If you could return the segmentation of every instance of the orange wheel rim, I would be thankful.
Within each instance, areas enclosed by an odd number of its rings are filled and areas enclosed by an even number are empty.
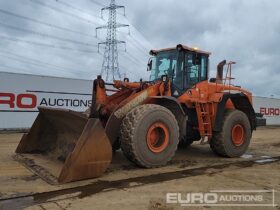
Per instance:
[[[150,150],[155,153],[159,153],[166,149],[167,145],[168,147],[169,139],[169,131],[167,127],[164,123],[158,122],[153,124],[152,124],[148,130],[146,140],[147,138],[147,145]]]
[[[244,142],[244,130],[243,126],[242,126],[239,124],[238,124],[234,126],[232,130],[232,141],[235,146],[241,146]]]

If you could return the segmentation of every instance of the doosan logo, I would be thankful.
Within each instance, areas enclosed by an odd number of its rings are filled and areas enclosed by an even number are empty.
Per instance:
[[[0,93],[0,108],[9,109],[7,110],[22,109],[26,110],[31,109],[36,109],[38,105],[39,106],[54,107],[70,108],[74,107],[79,108],[86,108],[91,106],[91,100],[75,98],[71,98],[51,97],[43,97],[39,95],[37,95],[33,93],[24,93],[18,94],[5,92],[3,93],[4,92]]]

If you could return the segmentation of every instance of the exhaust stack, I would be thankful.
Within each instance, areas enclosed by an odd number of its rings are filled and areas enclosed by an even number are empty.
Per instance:
[[[218,64],[217,67],[217,68],[216,83],[221,84],[223,83],[223,68],[226,64],[226,60],[224,60]]]

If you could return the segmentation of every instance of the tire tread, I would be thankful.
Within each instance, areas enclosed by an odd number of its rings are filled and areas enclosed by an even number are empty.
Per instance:
[[[142,117],[146,115],[144,114],[153,110],[160,110],[165,112],[169,114],[172,119],[176,122],[178,121],[176,119],[172,112],[162,106],[153,104],[144,104],[146,105],[141,105],[135,108],[126,115],[122,122],[121,129],[120,128],[121,136],[121,148],[124,154],[129,160],[142,167],[149,168],[155,167],[159,167],[166,164],[165,163],[164,164],[155,166],[147,166],[138,156],[135,147],[135,142],[132,140],[135,135],[138,124]],[[174,154],[170,155],[168,158],[167,162],[171,160],[175,154],[175,151]],[[178,133],[179,133],[179,127],[177,122],[176,124],[176,128]]]

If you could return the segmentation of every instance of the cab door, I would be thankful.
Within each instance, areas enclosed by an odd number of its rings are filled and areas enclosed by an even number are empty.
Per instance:
[[[208,57],[209,56],[200,54],[193,52],[186,51],[184,52],[180,52],[178,55],[177,62],[174,62],[175,60],[172,63],[172,70],[173,74],[172,79],[172,96],[174,97],[178,97],[183,94],[184,94],[186,90],[191,88],[197,83],[208,79]]]
[[[184,82],[185,90],[186,90],[193,87],[196,84],[202,81],[207,80],[207,76],[208,66],[207,68],[208,62],[208,58],[207,56],[195,53],[190,52],[185,54],[185,71]]]
[[[178,97],[183,94],[185,90],[184,79],[184,57],[185,53],[184,52],[180,52],[179,54],[178,52],[178,57],[175,59],[177,59],[176,66],[173,66],[172,83],[172,96],[174,97]]]

